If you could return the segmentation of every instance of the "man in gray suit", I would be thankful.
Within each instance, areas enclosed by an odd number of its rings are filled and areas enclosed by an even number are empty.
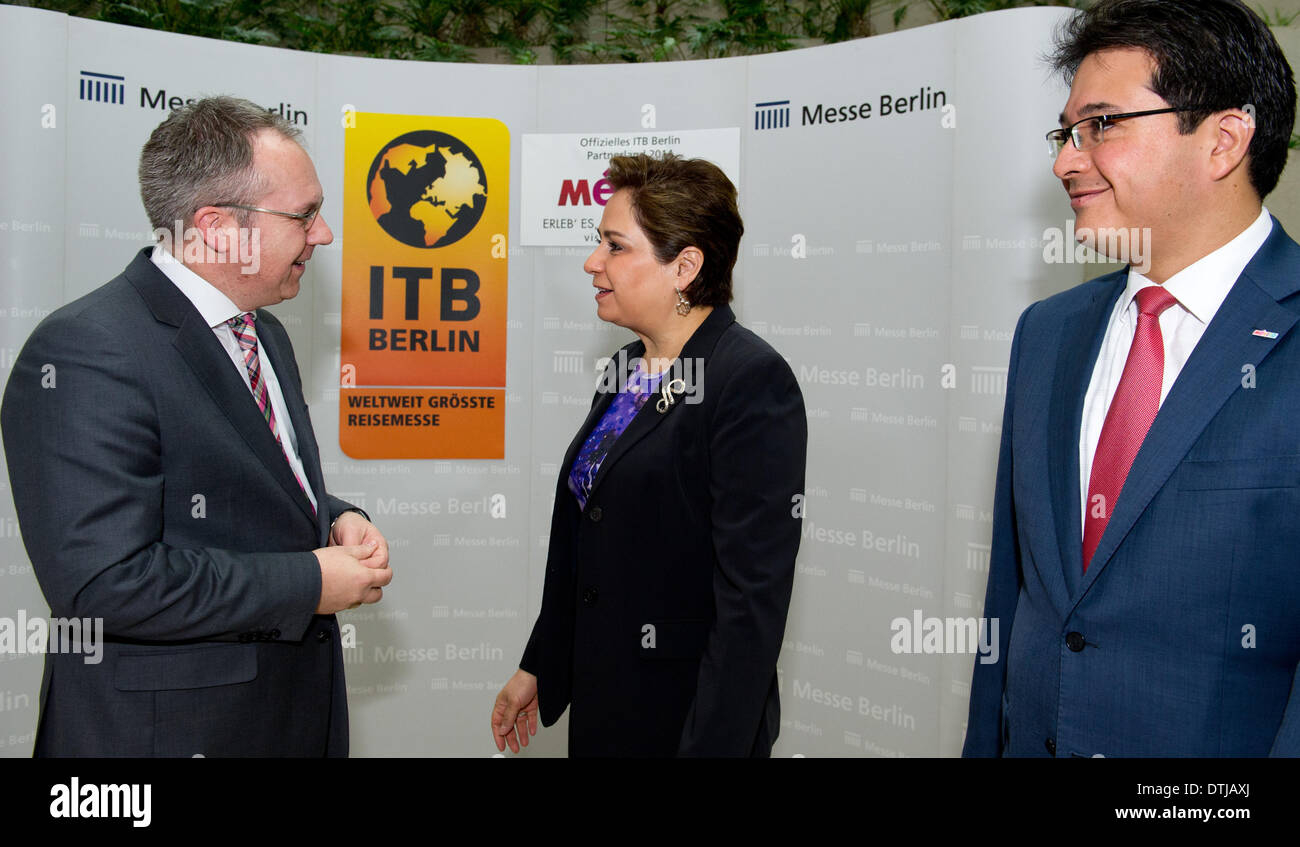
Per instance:
[[[0,412],[7,463],[24,542],[53,617],[102,618],[105,643],[101,661],[93,665],[77,654],[50,652],[45,664],[36,754],[111,756],[342,756],[348,749],[346,692],[336,611],[378,601],[391,578],[386,540],[361,511],[327,494],[293,349],[282,324],[262,308],[294,297],[312,251],[334,237],[319,212],[323,190],[291,124],[248,101],[216,96],[176,110],[153,132],[141,155],[141,197],[161,244],[142,251],[116,279],[51,314],[35,330],[15,363]]]

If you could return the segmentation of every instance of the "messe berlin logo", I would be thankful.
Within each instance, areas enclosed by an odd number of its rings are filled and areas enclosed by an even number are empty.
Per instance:
[[[125,76],[100,73],[82,70],[79,79],[79,99],[85,101],[99,102],[124,105],[125,101]]]
[[[435,248],[453,244],[469,233],[480,220],[486,203],[488,190],[485,171],[474,151],[454,136],[431,130],[418,130],[398,136],[383,147],[373,161],[367,179],[367,199],[372,213],[383,230],[397,240],[412,247]]]
[[[788,127],[790,123],[790,100],[786,100],[755,103],[755,130],[775,129]]]

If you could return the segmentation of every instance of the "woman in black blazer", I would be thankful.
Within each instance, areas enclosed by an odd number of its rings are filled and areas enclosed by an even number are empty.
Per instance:
[[[576,756],[768,756],[779,729],[777,664],[790,598],[801,525],[807,431],[802,396],[790,367],[772,347],[736,322],[731,307],[731,275],[743,229],[733,185],[715,164],[669,156],[612,158],[608,178],[615,191],[606,204],[599,231],[601,242],[583,268],[592,274],[598,317],[632,330],[640,338],[615,354],[602,377],[590,413],[566,454],[556,492],[541,611],[516,673],[498,695],[491,717],[498,750],[526,745],[540,718],[549,727],[569,707],[569,754]]]

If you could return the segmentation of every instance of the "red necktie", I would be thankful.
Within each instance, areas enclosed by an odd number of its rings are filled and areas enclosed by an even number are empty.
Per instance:
[[[1135,294],[1139,312],[1137,327],[1119,384],[1106,416],[1093,462],[1087,497],[1083,541],[1083,568],[1085,573],[1101,539],[1135,457],[1158,412],[1164,372],[1164,346],[1159,324],[1159,315],[1178,301],[1162,287],[1158,285],[1141,289]]]
[[[284,452],[284,446],[281,442],[274,413],[266,383],[261,374],[257,339],[254,324],[255,316],[251,313],[244,313],[227,321],[243,353],[250,384],[250,389],[261,412],[277,441]],[[306,488],[302,480],[294,470],[295,479],[306,494]],[[290,461],[291,472],[295,469]],[[288,462],[287,451],[284,456]]]

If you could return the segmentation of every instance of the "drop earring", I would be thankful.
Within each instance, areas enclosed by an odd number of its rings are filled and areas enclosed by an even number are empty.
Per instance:
[[[684,316],[690,312],[692,305],[683,295],[682,288],[675,289],[677,296],[677,302],[675,308],[677,314]]]

